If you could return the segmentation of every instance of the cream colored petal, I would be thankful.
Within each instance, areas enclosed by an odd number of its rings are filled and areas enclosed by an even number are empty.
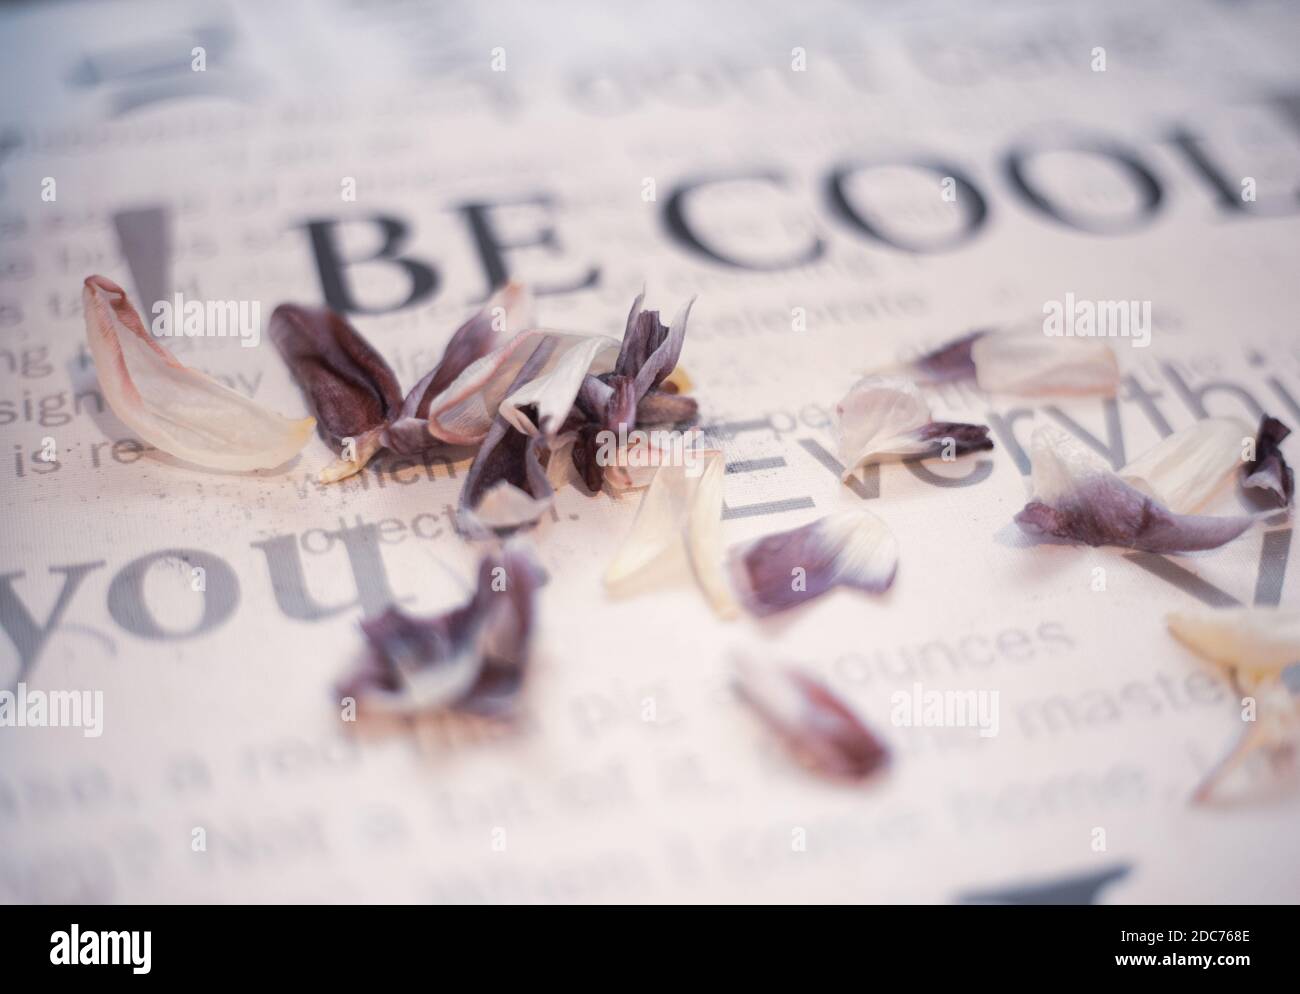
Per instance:
[[[222,470],[243,471],[277,467],[293,458],[305,445],[316,422],[312,417],[293,421],[250,400],[199,372],[186,367],[148,333],[122,288],[103,277],[91,276],[84,283],[83,300],[88,340],[103,394],[116,415],[142,439],[162,451],[196,465]]]
[[[1113,397],[1119,384],[1119,370],[1114,352],[1109,344],[1101,340],[1051,337],[1038,333],[1013,332],[983,335],[974,341],[970,349],[978,385],[988,392],[1035,396],[1058,394],[1095,394]]]
[[[724,576],[721,531],[725,464],[721,451],[703,450],[696,453],[695,466],[661,466],[644,493],[633,525],[605,574],[605,584],[614,593],[627,594],[654,580],[680,575],[681,569],[688,569],[720,617],[734,617],[737,608]]]
[[[485,492],[477,505],[469,512],[461,512],[471,516],[475,522],[491,529],[508,529],[533,524],[549,509],[553,502],[553,495],[537,498],[505,480],[501,480],[494,484]]]
[[[509,394],[501,403],[500,414],[521,432],[531,435],[542,433],[552,436],[561,428],[571,409],[584,377],[589,373],[596,376],[611,371],[620,346],[617,341],[607,336],[557,335],[553,336],[557,350],[539,374]],[[536,423],[520,409],[535,404],[537,418]]]
[[[931,420],[931,410],[919,390],[907,380],[894,377],[866,377],[855,384],[836,406],[836,421],[839,440],[839,457],[844,466],[843,478],[847,479],[860,467],[871,463],[899,459],[925,450],[929,445],[918,440],[916,432]]]
[[[1239,668],[1254,674],[1277,673],[1294,663],[1300,662],[1300,611],[1266,607],[1242,607],[1236,608],[1175,612],[1165,616],[1170,633],[1200,655],[1224,666]]]
[[[1251,430],[1245,422],[1232,418],[1213,418],[1200,421],[1172,434],[1124,466],[1119,475],[1128,483],[1144,493],[1159,500],[1176,513],[1189,513],[1201,508],[1242,464],[1243,442],[1251,437]]]
[[[585,358],[602,372],[601,363],[609,348],[617,355],[617,342],[611,338],[534,329],[522,332],[492,352],[466,367],[454,381],[430,402],[428,419],[430,433],[448,444],[473,445],[482,440],[509,395],[513,400],[507,411],[512,424],[529,434],[536,434],[538,429],[517,411],[522,402],[544,402],[543,420],[553,423],[557,431],[573,400],[587,369],[578,372]],[[516,377],[535,351],[542,347],[553,351],[529,383],[510,391]],[[532,396],[529,400],[530,386],[539,380],[542,384],[531,388]],[[579,355],[569,356],[577,348]]]

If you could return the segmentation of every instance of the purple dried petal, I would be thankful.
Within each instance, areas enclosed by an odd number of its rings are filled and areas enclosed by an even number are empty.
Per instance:
[[[499,531],[508,531],[534,522],[545,510],[554,495],[554,490],[541,463],[545,443],[543,437],[525,435],[502,418],[498,418],[481,445],[462,488],[459,506],[472,531],[476,525]]]
[[[487,312],[479,311],[453,333],[438,364],[410,391],[403,405],[403,415],[427,420],[430,402],[473,362],[490,353],[498,343],[498,335]]]
[[[1255,459],[1243,466],[1244,486],[1264,489],[1274,494],[1281,503],[1288,506],[1293,503],[1295,491],[1294,471],[1288,464],[1280,449],[1280,443],[1291,434],[1291,429],[1278,419],[1265,414],[1260,423],[1255,444]]]
[[[658,311],[645,311],[642,307],[645,294],[643,289],[633,301],[626,324],[620,351],[613,371],[615,375],[634,378],[668,334],[668,328],[660,320]]]
[[[636,395],[639,399],[661,384],[675,369],[683,345],[687,323],[694,299],[688,302],[679,312],[669,327],[660,322],[658,311],[644,311],[641,306],[644,296],[643,292],[633,301],[619,355],[615,364],[614,375],[634,378],[636,385]]]
[[[499,414],[481,443],[461,491],[460,507],[470,525],[502,530],[509,530],[534,522],[553,498],[554,492],[540,459],[545,444],[543,436],[527,436]],[[537,375],[545,365],[555,347],[554,341],[545,341],[536,349],[511,383],[509,391],[514,391]],[[484,499],[497,501],[490,513],[484,508]]]
[[[1081,542],[1091,546],[1116,546],[1160,554],[1199,551],[1217,548],[1239,536],[1253,525],[1253,519],[1247,516],[1228,517],[1175,514],[1156,501],[1115,477],[1098,476],[1080,483],[1073,494],[1050,503],[1031,501],[1015,516],[1016,523],[1029,534],[1044,535]]]
[[[916,455],[921,458],[933,456],[957,456],[971,452],[992,449],[995,445],[989,437],[989,426],[951,422],[930,422],[917,431],[917,441],[929,444],[930,448]],[[952,443],[949,449],[949,439]]]
[[[376,448],[378,434],[402,407],[399,382],[385,361],[345,319],[328,308],[309,308],[286,303],[276,308],[269,321],[269,334],[307,396],[324,436],[337,446],[352,438],[359,450]]]
[[[698,415],[698,405],[694,398],[656,389],[650,391],[638,402],[636,410],[636,422],[641,425],[677,425],[688,424],[694,421]]]
[[[598,424],[589,423],[578,426],[571,454],[573,464],[589,493],[596,493],[601,491],[604,479],[604,468],[600,465],[597,457],[600,448],[599,435],[604,429]]]
[[[467,605],[431,618],[415,618],[395,607],[361,625],[370,650],[359,669],[339,686],[340,694],[354,697],[365,706],[392,713],[412,713],[448,709],[493,715],[506,714],[513,708],[526,668],[534,616],[534,597],[543,577],[530,554],[509,545],[498,555],[486,556],[480,563],[476,591]]]
[[[893,583],[898,565],[898,547],[894,536],[879,518],[867,511],[854,509],[834,513],[800,528],[771,535],[731,548],[728,555],[733,585],[742,604],[754,615],[766,616],[804,604],[841,585],[873,593],[885,592]]]
[[[817,770],[831,775],[853,779],[863,779],[883,768],[889,760],[888,750],[841,699],[819,681],[792,668],[764,668],[744,664],[737,667],[735,687],[740,699],[750,706],[799,755]]]
[[[990,332],[986,329],[973,331],[966,335],[946,343],[913,361],[911,368],[918,382],[927,385],[946,383],[975,378],[976,369],[971,350],[975,342]]]
[[[1015,520],[1027,533],[1057,537],[1096,546],[1111,545],[1160,554],[1208,550],[1217,547],[1239,536],[1255,523],[1251,516],[1217,517],[1178,514],[1117,476],[1079,441],[1053,427],[1043,425],[1034,431],[1030,442],[1033,496]]]

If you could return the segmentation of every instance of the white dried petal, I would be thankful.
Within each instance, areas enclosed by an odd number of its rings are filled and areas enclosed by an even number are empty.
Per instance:
[[[121,287],[101,276],[91,276],[84,281],[83,300],[87,337],[105,399],[118,417],[144,441],[175,457],[200,466],[229,471],[246,471],[278,467],[293,458],[305,446],[315,424],[315,418],[288,419],[254,402],[201,373],[183,365],[149,334]]]

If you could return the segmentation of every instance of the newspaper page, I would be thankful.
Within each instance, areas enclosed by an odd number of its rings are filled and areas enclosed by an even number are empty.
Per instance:
[[[1172,555],[1031,539],[1012,521],[1026,500],[1033,430],[1055,426],[1117,470],[1170,434],[1214,416],[1300,424],[1300,349],[1295,308],[1300,222],[1300,13],[1272,2],[532,4],[154,3],[15,5],[0,12],[0,489],[0,681],[12,697],[0,738],[0,900],[7,902],[1292,902],[1300,898],[1297,773],[1257,753],[1204,804],[1191,793],[1243,731],[1243,699],[1226,672],[1170,635],[1166,614],[1203,608],[1300,606],[1289,516],[1277,513],[1213,553]],[[443,717],[375,724],[348,714],[336,688],[366,648],[358,623],[394,606],[430,618],[471,597],[481,549],[460,532],[457,506],[474,451],[410,458],[384,452],[349,480],[317,482],[334,453],[318,435],[287,465],[249,473],[206,470],[143,442],[112,410],[87,345],[81,285],[101,273],[139,301],[229,301],[246,334],[160,339],[185,364],[275,412],[303,418],[308,403],[265,330],[280,302],[331,306],[366,336],[408,390],[435,364],[453,331],[508,279],[531,285],[544,327],[619,337],[635,294],[668,317],[696,297],[680,361],[706,437],[724,456],[722,537],[728,547],[857,507],[871,511],[897,537],[899,572],[887,594],[841,589],[775,618],[719,619],[689,575],[615,597],[603,577],[634,521],[644,491],[562,489],[526,541],[545,573],[519,715],[510,723]],[[1005,397],[959,383],[926,391],[936,419],[989,425],[992,450],[884,464],[842,480],[834,407],[863,372],[907,361],[968,331],[1039,322],[1052,302],[1133,302],[1145,318],[1112,344],[1123,379],[1116,397]],[[889,750],[889,767],[862,785],[817,776],[736,695],[736,663],[800,668],[844,700]],[[919,703],[933,691],[979,702],[962,726],[919,720]],[[1256,512],[1234,493],[1221,513]],[[24,721],[43,696],[48,720]]]

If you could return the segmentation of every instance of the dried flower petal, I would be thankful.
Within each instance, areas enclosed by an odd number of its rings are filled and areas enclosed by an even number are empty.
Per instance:
[[[691,466],[663,466],[658,469],[644,495],[631,529],[605,574],[605,583],[613,592],[624,593],[653,576],[672,575],[686,565],[717,613],[724,618],[735,615],[735,605],[722,570],[721,518],[725,464],[721,453],[715,450],[695,450]]]
[[[341,452],[341,458],[320,472],[321,482],[332,482],[359,472],[383,445],[384,430],[401,408],[402,398],[398,380],[380,354],[341,316],[328,308],[311,308],[284,303],[273,311],[268,332],[305,394],[326,438]]]
[[[617,344],[606,336],[552,335],[547,338],[555,357],[524,382],[510,388],[500,407],[500,414],[526,434],[541,434],[554,437],[567,419],[581,387],[593,374],[606,371],[615,357]]]
[[[380,713],[405,715],[447,709],[494,716],[506,716],[513,710],[528,662],[536,591],[543,575],[528,551],[513,545],[480,561],[476,592],[466,605],[433,618],[415,618],[395,607],[361,624],[370,649],[359,670],[340,685],[340,694],[356,698],[364,709]]]
[[[540,460],[545,440],[543,435],[526,434],[508,419],[503,409],[498,415],[478,451],[461,492],[460,505],[462,523],[468,532],[477,533],[487,529],[503,531],[534,523],[550,506],[555,492]],[[516,391],[525,386],[545,365],[557,345],[555,340],[542,343],[522,367],[510,389]]]
[[[750,706],[803,759],[819,772],[852,779],[863,779],[883,768],[890,758],[887,749],[840,698],[819,681],[793,668],[767,668],[741,662],[737,664],[734,685],[740,699]]]
[[[579,478],[590,492],[600,491],[607,482],[619,489],[638,484],[622,468],[602,466],[597,457],[602,431],[619,433],[645,425],[684,424],[694,419],[698,408],[693,400],[677,395],[687,381],[676,370],[694,298],[680,309],[671,326],[664,327],[657,312],[642,309],[644,290],[634,301],[612,371],[585,376],[563,430],[573,433],[574,442],[568,451]]]
[[[1199,509],[1215,494],[1240,463],[1243,433],[1248,429],[1245,423],[1236,418],[1210,418],[1198,422],[1172,434],[1123,467],[1119,473],[1121,478],[1143,493],[1159,501],[1175,513],[1185,514]]]
[[[675,394],[660,390],[652,390],[637,403],[635,411],[635,421],[638,426],[679,425],[688,424],[694,421],[698,414],[698,404],[694,398],[680,394]]]
[[[1015,327],[1007,330],[977,330],[948,342],[895,370],[922,386],[973,380],[987,392],[1033,396],[1057,394],[1094,394],[1113,396],[1119,384],[1119,372],[1115,354],[1108,343],[1094,339],[1045,336],[1038,328]]]
[[[929,406],[916,386],[907,380],[885,377],[865,377],[853,386],[836,407],[840,460],[844,465],[843,478],[847,479],[861,466],[889,460],[940,455],[953,456],[994,447],[986,426],[932,421]]]
[[[1189,552],[1216,548],[1241,535],[1255,523],[1249,516],[1229,517],[1178,515],[1118,477],[1079,442],[1051,426],[1041,426],[1032,435],[1030,451],[1032,463],[1032,498],[1014,519],[1028,534],[1053,536],[1094,546],[1111,545],[1157,553]]]
[[[1278,674],[1289,665],[1300,661],[1300,611],[1266,607],[1233,608],[1172,613],[1166,616],[1167,626],[1173,635],[1200,655],[1226,667],[1237,667],[1256,674]]]
[[[660,320],[658,311],[646,311],[642,309],[644,289],[633,302],[614,371],[615,375],[631,377],[635,380],[638,400],[662,383],[675,369],[683,346],[688,319],[695,297],[683,305],[669,327],[665,328]]]
[[[489,354],[470,364],[454,381],[429,403],[428,430],[434,437],[450,444],[473,445],[484,439],[503,403],[515,424],[524,425],[516,411],[527,404],[539,409],[543,426],[532,425],[529,434],[539,430],[558,431],[588,370],[582,363],[595,364],[607,357],[611,363],[617,343],[611,338],[537,330],[524,331]],[[555,343],[547,362],[534,379],[542,382],[526,387],[520,397],[510,396],[519,372],[538,348],[549,342]]]
[[[974,379],[977,373],[972,353],[972,349],[976,341],[991,332],[987,330],[977,330],[949,342],[923,355],[911,364],[912,378],[922,384],[939,384]]]
[[[386,442],[395,452],[413,454],[426,450],[430,445],[428,418],[432,404],[468,367],[491,353],[535,323],[533,296],[523,284],[511,282],[500,289],[451,336],[438,364],[415,385],[405,398],[399,415],[390,426]]]
[[[1289,506],[1294,502],[1295,486],[1294,473],[1280,450],[1280,443],[1291,434],[1291,429],[1279,420],[1266,414],[1261,421],[1257,434],[1255,446],[1255,459],[1244,467],[1244,486],[1266,489],[1275,495],[1282,504]]]
[[[1260,751],[1276,763],[1293,756],[1300,731],[1300,705],[1285,683],[1285,674],[1300,661],[1300,612],[1267,607],[1249,607],[1206,611],[1172,613],[1165,618],[1171,633],[1194,651],[1228,669],[1238,696],[1248,696],[1254,700],[1255,714],[1223,756],[1217,761],[1194,791],[1193,802],[1205,802],[1248,757]]]
[[[200,466],[224,470],[244,471],[276,467],[293,458],[305,446],[315,423],[312,418],[297,420],[286,418],[250,400],[201,373],[185,366],[149,334],[122,287],[97,274],[84,280],[83,299],[87,338],[105,398],[118,417],[145,441],[164,452]]]
[[[1033,396],[1063,394],[1095,394],[1113,397],[1119,385],[1119,370],[1115,355],[1109,343],[1092,339],[1048,337],[1040,333],[1017,332],[982,335],[971,344],[971,355],[979,388],[989,392]]]
[[[728,555],[733,585],[742,604],[754,615],[769,615],[806,603],[841,585],[873,593],[882,593],[891,587],[897,571],[899,555],[896,539],[881,519],[863,509],[848,509],[831,514],[800,528],[774,534],[731,548]]]

